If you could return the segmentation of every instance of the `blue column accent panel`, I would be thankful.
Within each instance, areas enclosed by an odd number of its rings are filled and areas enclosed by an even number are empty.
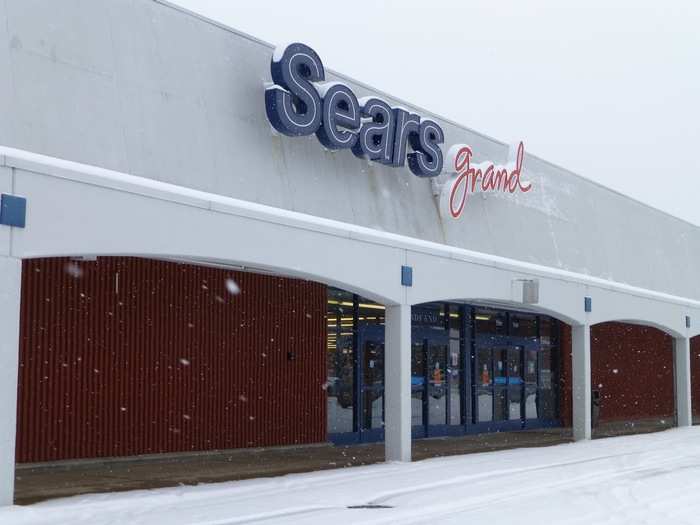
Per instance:
[[[592,298],[590,297],[585,297],[584,300],[584,308],[585,312],[592,312]]]
[[[691,326],[691,317],[689,316],[685,316],[685,322],[686,328],[690,328]]]
[[[412,286],[413,280],[413,274],[412,270],[413,270],[411,266],[405,266],[405,265],[401,267],[401,284],[408,287]]]
[[[26,223],[26,198],[7,194],[2,194],[0,198],[0,224],[10,226],[24,228]]]

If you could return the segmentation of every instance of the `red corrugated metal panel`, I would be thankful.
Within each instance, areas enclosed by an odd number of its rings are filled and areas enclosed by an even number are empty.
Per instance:
[[[674,417],[674,389],[672,339],[669,335],[656,328],[616,322],[596,324],[591,329],[591,354],[592,388],[601,391],[600,421],[641,419],[649,417]]]
[[[650,417],[672,417],[674,413],[673,361],[672,340],[669,335],[656,328],[617,322],[595,324],[591,329],[591,354],[592,388],[601,392],[600,421],[643,419]],[[565,383],[564,393],[571,390],[571,348],[570,327],[562,338],[562,346],[564,358],[562,370]],[[562,421],[571,424],[571,399],[562,397]]]
[[[700,336],[696,336],[691,339],[691,347],[690,351],[691,365],[691,390],[692,400],[691,400],[693,415],[700,415]]]
[[[45,461],[85,457],[98,457],[316,442],[325,441],[325,286],[312,282],[137,258],[101,258],[93,262],[74,262],[64,259],[44,259],[24,261],[23,284],[17,462]],[[241,292],[232,296],[225,285],[229,277],[236,282]]]

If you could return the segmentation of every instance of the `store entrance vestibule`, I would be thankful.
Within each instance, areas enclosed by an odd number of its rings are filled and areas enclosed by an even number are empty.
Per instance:
[[[411,380],[412,435],[416,438],[558,426],[558,360],[556,354],[558,327],[555,320],[543,316],[454,303],[432,303],[412,307]],[[384,308],[357,297],[336,297],[329,301],[328,348],[328,418],[329,438],[336,443],[381,441],[384,436],[385,407],[384,402]]]

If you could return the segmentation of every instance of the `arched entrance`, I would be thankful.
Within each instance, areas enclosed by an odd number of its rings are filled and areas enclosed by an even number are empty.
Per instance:
[[[451,301],[419,304],[411,307],[410,415],[413,439],[560,426],[559,411],[560,322],[548,315]],[[356,295],[329,288],[328,331],[328,413],[329,437],[336,443],[370,442],[384,439],[385,311],[383,306]]]

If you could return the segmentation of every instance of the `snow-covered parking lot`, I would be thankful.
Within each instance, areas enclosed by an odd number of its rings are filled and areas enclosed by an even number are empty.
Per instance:
[[[644,435],[614,438],[542,448],[522,449],[433,459],[409,464],[387,464],[273,478],[188,487],[78,497],[51,501],[26,507],[13,507],[0,510],[1,525],[48,524],[94,525],[115,524],[177,524],[222,525],[252,523],[317,524],[374,523],[510,524],[519,519],[527,523],[561,524],[696,524],[700,522],[700,426]],[[374,504],[385,508],[347,508]]]

